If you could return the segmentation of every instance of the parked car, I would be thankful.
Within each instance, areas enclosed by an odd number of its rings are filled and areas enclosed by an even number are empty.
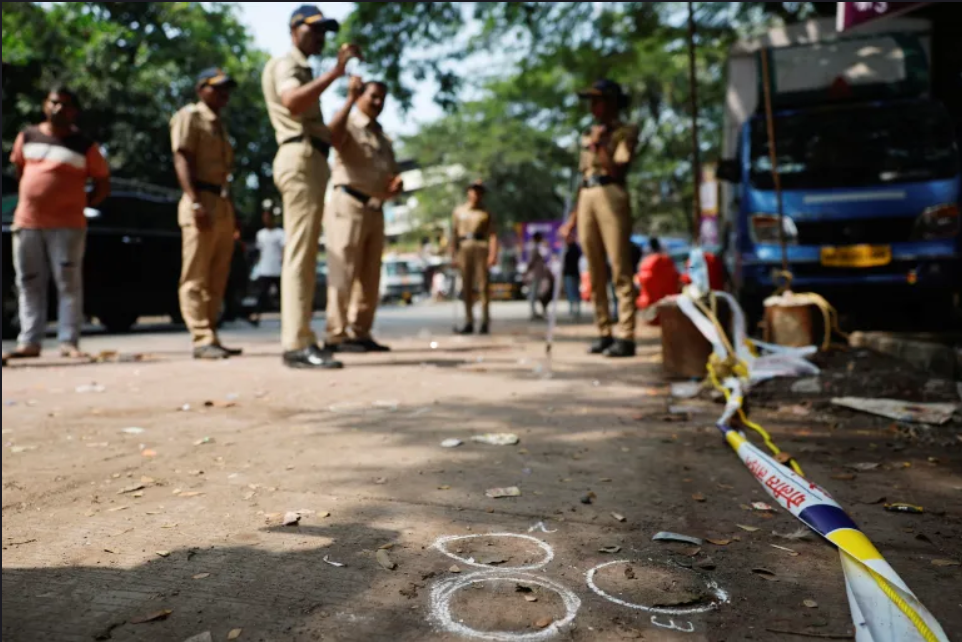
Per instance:
[[[168,316],[175,322],[181,322],[178,295],[178,285],[181,268],[181,233],[177,221],[178,192],[122,179],[112,179],[112,193],[97,209],[87,209],[88,229],[86,254],[84,264],[84,312],[87,319],[95,319],[110,332],[128,332],[141,317]],[[10,195],[3,198],[2,248],[3,252],[3,334],[5,339],[15,337],[18,331],[17,299],[12,259],[12,222],[17,196]],[[56,291],[50,286],[49,320],[56,320]]]
[[[382,265],[380,289],[380,297],[382,301],[401,301],[407,304],[412,304],[415,298],[428,293],[424,266],[419,259],[388,257],[383,260]]]

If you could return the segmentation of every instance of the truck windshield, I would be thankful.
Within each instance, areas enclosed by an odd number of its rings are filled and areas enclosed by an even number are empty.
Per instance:
[[[950,121],[944,109],[933,103],[903,103],[896,105],[865,105],[853,108],[810,111],[777,116],[775,124],[779,168],[784,189],[806,189],[859,187],[954,178],[959,172],[959,158]],[[757,189],[773,190],[773,183],[765,118],[754,119],[751,129],[751,182]]]

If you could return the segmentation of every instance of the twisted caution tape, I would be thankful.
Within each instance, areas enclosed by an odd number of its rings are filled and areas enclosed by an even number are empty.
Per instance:
[[[804,477],[797,465],[792,469],[751,443],[744,435],[732,427],[732,420],[737,416],[745,417],[741,407],[752,383],[778,376],[797,376],[819,370],[803,359],[816,349],[790,349],[758,343],[754,344],[770,354],[756,356],[746,336],[744,314],[735,299],[724,293],[714,293],[725,300],[732,312],[734,336],[730,342],[711,308],[701,304],[685,293],[677,299],[677,304],[713,346],[713,357],[709,364],[709,376],[727,398],[725,410],[717,425],[727,442],[772,499],[811,529],[836,546],[839,551],[857,642],[950,642],[940,625],[883,557],[876,547],[827,491]],[[727,362],[741,364],[743,368],[728,368],[727,377],[720,380],[715,364]],[[760,426],[752,425],[764,435],[766,443],[777,455],[777,449]]]

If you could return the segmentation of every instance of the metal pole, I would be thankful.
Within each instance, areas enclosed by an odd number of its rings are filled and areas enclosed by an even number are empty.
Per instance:
[[[776,139],[771,86],[769,52],[768,48],[761,48],[761,55],[762,72],[767,131],[773,186],[776,194],[779,240],[780,240],[783,278],[788,279],[790,284],[790,275],[785,227],[782,187],[777,154]]]
[[[693,151],[692,166],[694,188],[693,211],[693,246],[700,246],[701,198],[700,192],[701,184],[701,168],[699,130],[699,114],[696,61],[696,30],[694,2],[688,2],[689,17],[688,25],[689,72],[692,119],[692,147]]]

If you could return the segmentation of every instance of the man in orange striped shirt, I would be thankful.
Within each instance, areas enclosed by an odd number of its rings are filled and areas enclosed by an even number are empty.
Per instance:
[[[13,259],[19,296],[19,313],[21,328],[17,349],[6,357],[15,359],[34,358],[40,355],[47,322],[47,290],[51,275],[57,288],[59,303],[59,339],[62,357],[82,357],[79,347],[80,331],[83,318],[83,265],[86,237],[85,207],[98,205],[109,195],[109,167],[97,144],[80,132],[76,125],[80,110],[76,94],[61,86],[49,92],[44,103],[45,122],[25,129],[16,139],[11,158],[20,179],[18,204],[14,215],[13,234]],[[93,191],[87,192],[87,180],[93,180]]]

